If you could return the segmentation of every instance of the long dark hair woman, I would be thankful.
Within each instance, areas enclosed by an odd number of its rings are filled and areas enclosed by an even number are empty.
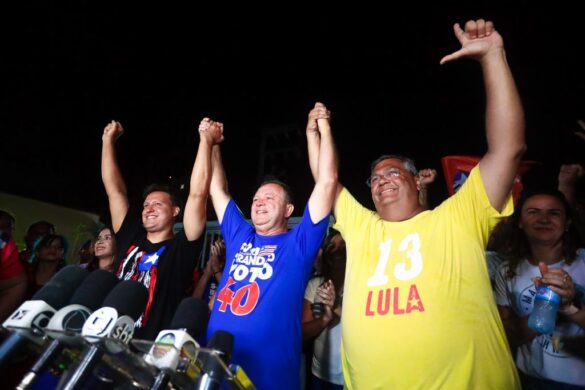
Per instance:
[[[562,339],[585,334],[585,312],[583,303],[585,287],[585,250],[579,249],[572,211],[563,194],[556,190],[539,190],[526,193],[520,201],[516,211],[507,226],[507,239],[503,244],[501,251],[506,260],[500,266],[496,275],[496,302],[512,349],[516,351],[516,363],[520,372],[523,388],[528,389],[582,388],[585,384],[585,361],[577,359],[563,350]],[[546,284],[560,296],[561,302],[553,334],[540,334],[528,327],[528,318],[533,309],[536,290],[539,284]]]

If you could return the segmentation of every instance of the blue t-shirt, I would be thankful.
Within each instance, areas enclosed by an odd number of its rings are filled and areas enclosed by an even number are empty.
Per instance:
[[[231,362],[240,365],[258,389],[300,389],[301,320],[304,291],[320,246],[328,226],[328,217],[314,225],[307,206],[300,223],[288,232],[273,236],[263,236],[256,234],[254,228],[245,220],[234,201],[230,200],[226,208],[221,226],[226,245],[226,263],[212,311],[207,333],[208,341],[216,330],[223,330],[234,334],[234,348]]]

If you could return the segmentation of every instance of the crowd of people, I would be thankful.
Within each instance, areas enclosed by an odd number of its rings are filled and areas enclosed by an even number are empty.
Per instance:
[[[102,227],[78,256],[81,268],[114,272],[119,279],[140,281],[148,290],[148,301],[136,325],[135,337],[153,341],[159,331],[168,327],[181,300],[188,294],[209,302],[206,341],[217,331],[231,332],[235,340],[231,362],[242,366],[257,389],[440,389],[585,389],[585,358],[572,355],[563,348],[565,338],[585,335],[585,225],[575,186],[585,173],[580,165],[562,165],[556,189],[526,189],[516,206],[510,193],[525,149],[523,107],[505,54],[503,39],[491,22],[480,19],[452,27],[462,48],[440,59],[442,64],[465,58],[475,59],[481,67],[485,88],[487,150],[460,189],[435,208],[430,208],[426,191],[438,175],[434,169],[417,170],[413,159],[399,154],[384,155],[372,162],[367,180],[375,210],[366,209],[338,180],[338,160],[331,124],[331,113],[323,103],[316,103],[308,115],[306,131],[309,165],[315,183],[298,224],[289,230],[288,223],[295,210],[294,194],[287,184],[274,178],[260,182],[251,201],[249,222],[230,194],[221,154],[225,124],[205,117],[198,127],[199,141],[185,206],[171,188],[154,184],[144,190],[140,220],[133,220],[126,185],[117,159],[116,142],[125,130],[116,120],[104,127],[101,173],[109,204],[111,226]],[[6,319],[21,302],[31,297],[66,263],[67,243],[50,222],[40,220],[27,229],[26,248],[19,254],[12,236],[15,220],[8,212],[0,211],[0,319]],[[562,298],[554,334],[538,334],[527,325],[537,287],[545,283]],[[209,257],[201,269],[196,268],[203,245],[208,196],[220,224],[222,238],[212,243]],[[174,233],[173,226],[182,218],[183,229]]]

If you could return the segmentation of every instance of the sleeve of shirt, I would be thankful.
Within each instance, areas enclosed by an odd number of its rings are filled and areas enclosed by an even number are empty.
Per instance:
[[[511,306],[509,299],[509,295],[507,289],[507,283],[506,283],[508,268],[508,262],[504,262],[499,266],[495,276],[495,292],[496,304],[500,306]]]
[[[140,232],[140,229],[144,229],[142,226],[141,222],[130,216],[131,212],[128,212],[125,217],[119,230],[115,235],[116,238],[117,256],[118,261],[125,258],[127,254],[128,248],[132,245],[137,243],[133,242],[136,238]]]
[[[488,239],[496,224],[502,219],[512,214],[514,207],[512,196],[510,191],[508,199],[501,213],[493,208],[487,195],[484,184],[481,178],[480,167],[476,166],[471,171],[469,177],[458,192],[442,203],[436,210],[448,214],[450,218],[457,221],[464,231],[468,232],[472,235],[481,239],[483,247],[487,246]]]
[[[299,224],[294,228],[297,241],[300,250],[303,255],[314,253],[316,255],[322,243],[327,231],[329,224],[329,214],[317,223],[312,222],[308,205],[307,205],[304,210],[303,216]]]
[[[305,290],[304,297],[304,299],[310,302],[310,303],[314,303],[314,299],[316,291],[318,287],[322,282],[323,277],[315,277],[311,279],[310,279]]]
[[[243,227],[247,229],[252,229],[251,225],[247,222],[239,208],[237,206],[233,199],[230,199],[226,208],[222,222],[220,227],[221,227],[222,234],[226,242],[237,242],[236,238],[237,234],[241,232],[242,228]]]
[[[361,229],[362,224],[367,222],[369,218],[375,216],[375,212],[364,207],[354,198],[348,190],[344,186],[338,197],[335,209],[335,223],[333,227],[340,232],[345,239],[351,235],[350,230],[355,229]]]

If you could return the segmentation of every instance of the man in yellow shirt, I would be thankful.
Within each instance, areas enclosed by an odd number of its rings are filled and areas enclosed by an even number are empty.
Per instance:
[[[503,40],[490,21],[479,20],[467,22],[463,31],[457,23],[454,27],[455,35],[462,45],[461,49],[443,58],[441,64],[461,58],[474,58],[480,63],[485,83],[487,108],[486,123],[488,150],[459,192],[434,209],[426,211],[418,201],[420,182],[413,160],[397,155],[383,156],[373,163],[368,181],[376,211],[367,210],[339,183],[335,207],[336,226],[346,241],[347,263],[342,322],[342,354],[345,385],[351,389],[519,389],[518,378],[492,294],[484,252],[489,234],[499,219],[512,213],[513,205],[510,193],[518,164],[525,150],[523,109],[505,55]],[[318,133],[312,131],[311,121],[320,118],[310,118],[307,128],[312,171],[318,166]]]

